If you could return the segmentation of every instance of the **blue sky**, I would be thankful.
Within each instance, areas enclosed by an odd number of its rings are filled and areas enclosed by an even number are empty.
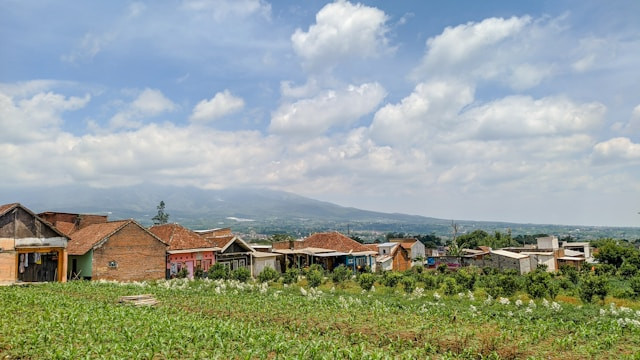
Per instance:
[[[640,225],[640,21],[640,2],[562,1],[511,2],[323,1],[192,0],[156,2],[14,1],[0,1],[0,150],[1,186],[37,187],[68,184],[108,187],[151,182],[207,188],[260,187],[283,190],[344,205],[367,209],[457,219],[588,225]]]

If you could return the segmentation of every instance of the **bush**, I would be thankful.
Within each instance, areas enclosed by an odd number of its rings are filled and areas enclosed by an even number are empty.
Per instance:
[[[209,278],[214,280],[221,279],[226,280],[230,278],[230,271],[229,267],[221,263],[216,263],[211,267],[209,268],[208,275]]]
[[[268,282],[274,280],[276,280],[279,276],[278,272],[274,269],[271,267],[265,267],[262,271],[258,276],[258,281],[261,283]]]
[[[580,278],[578,270],[572,266],[566,265],[562,265],[560,268],[562,275],[566,276],[569,281],[574,284],[578,283]]]
[[[631,289],[633,292],[633,296],[636,298],[640,298],[640,275],[637,275],[632,278],[631,278],[629,282],[631,287]]]
[[[187,278],[189,273],[186,267],[184,267],[179,271],[177,272],[176,277],[179,278]]]
[[[437,271],[441,273],[442,274],[444,274],[448,269],[447,265],[443,263],[440,263],[437,267]]]
[[[194,273],[194,277],[200,279],[204,278],[206,275],[206,273],[201,268],[197,268]]]
[[[339,284],[349,279],[352,274],[352,271],[344,265],[339,265],[338,267],[334,268],[334,269],[331,275],[331,278],[334,283]]]
[[[305,276],[309,274],[307,273],[314,271],[318,271],[323,274],[325,273],[325,269],[319,264],[313,264],[304,270],[304,274]]]
[[[462,289],[467,290],[473,291],[477,277],[477,275],[474,270],[475,269],[469,268],[461,268],[455,273],[454,277],[457,283]]]
[[[322,274],[324,273],[319,270],[315,269],[308,271],[306,276],[307,280],[308,283],[310,287],[314,288],[318,287],[322,283],[324,275]]]
[[[446,277],[448,278],[445,278],[442,284],[442,290],[445,295],[453,295],[459,292],[459,288],[455,278],[451,277]]]
[[[605,275],[611,275],[615,274],[616,270],[615,266],[611,264],[599,264],[595,266],[595,274],[600,276]]]
[[[403,276],[402,274],[392,271],[388,271],[383,274],[382,280],[382,284],[387,287],[391,288],[395,288],[400,281],[400,280]]]
[[[403,276],[400,281],[405,292],[410,294],[411,293],[415,290],[416,284],[415,278],[412,276]]]
[[[582,280],[579,293],[581,300],[585,303],[590,303],[593,301],[593,297],[595,296],[599,297],[603,302],[608,292],[606,285],[606,278],[602,276],[592,275],[586,275]]]
[[[299,273],[298,269],[294,268],[288,268],[283,275],[283,283],[286,284],[290,284],[297,283],[298,279]]]
[[[492,275],[483,277],[483,286],[488,294],[495,298],[502,296],[506,296],[508,297],[514,295],[520,288],[519,279],[519,275],[513,275],[509,273],[501,273],[503,274]]]
[[[231,275],[230,273],[232,279],[237,280],[241,282],[247,282],[251,277],[251,272],[248,268],[244,267],[239,267],[231,272]]]
[[[549,293],[549,289],[552,283],[551,276],[548,272],[536,268],[536,270],[525,275],[525,290],[531,297],[536,298],[541,298],[546,297]]]
[[[618,274],[622,277],[627,278],[631,278],[635,276],[638,272],[638,268],[634,265],[630,263],[625,261],[618,270]]]
[[[412,266],[412,270],[417,274],[422,274],[424,271],[424,266],[420,264]]]
[[[375,282],[375,277],[373,274],[367,273],[363,273],[357,279],[358,283],[363,290],[370,291],[373,286]]]
[[[433,289],[437,288],[438,283],[437,282],[436,277],[427,272],[424,272],[420,278],[420,281],[423,282],[425,290],[426,289]]]

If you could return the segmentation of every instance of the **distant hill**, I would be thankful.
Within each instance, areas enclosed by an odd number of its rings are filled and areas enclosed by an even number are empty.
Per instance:
[[[144,225],[151,225],[151,218],[157,213],[156,206],[163,200],[166,205],[166,212],[170,214],[170,222],[176,222],[194,229],[229,227],[238,232],[270,234],[275,233],[288,233],[294,235],[305,235],[318,231],[336,230],[344,232],[351,231],[401,232],[409,234],[433,234],[446,237],[451,233],[451,220],[405,214],[376,212],[341,206],[300,196],[287,192],[259,189],[241,189],[209,190],[192,187],[144,185],[103,189],[86,187],[66,186],[32,189],[0,189],[0,203],[19,202],[36,212],[51,211],[108,214],[110,219],[134,218]],[[577,239],[594,238],[606,236],[633,239],[640,238],[640,228],[575,227],[571,226],[464,221],[455,220],[464,232],[480,229],[491,232],[512,230],[513,235],[547,233],[561,236],[570,235]]]

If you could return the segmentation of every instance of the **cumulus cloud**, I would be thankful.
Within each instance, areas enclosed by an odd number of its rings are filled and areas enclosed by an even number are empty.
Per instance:
[[[593,151],[593,157],[594,161],[607,163],[612,162],[631,162],[635,163],[640,161],[640,144],[633,143],[629,138],[623,137],[619,137],[595,144]]]
[[[316,23],[310,26],[306,32],[298,28],[291,37],[294,50],[310,68],[329,68],[346,59],[355,58],[375,57],[382,51],[386,50],[387,42],[385,35],[388,30],[385,24],[388,18],[384,12],[376,8],[340,0],[324,6],[316,15]]]
[[[280,106],[272,115],[269,130],[276,133],[313,137],[324,132],[333,127],[340,126],[344,127],[354,123],[361,117],[373,111],[385,97],[386,93],[383,87],[377,83],[368,83],[357,86],[351,85],[345,89],[326,91],[312,98],[303,99],[298,101]]]
[[[487,140],[541,136],[565,135],[592,130],[603,123],[606,107],[598,102],[591,103],[577,104],[563,97],[549,97],[537,99],[527,96],[509,96],[471,109],[463,113],[464,123],[463,135]]]
[[[421,64],[411,73],[414,79],[449,77],[464,78],[468,81],[490,80],[506,85],[516,90],[525,90],[536,86],[559,71],[556,67],[557,57],[556,50],[546,47],[554,37],[558,38],[563,29],[559,24],[560,19],[548,19],[544,18],[535,20],[529,16],[515,17],[508,18],[488,18],[478,22],[474,22],[448,27],[439,35],[429,38],[426,43],[426,52]]]
[[[147,88],[140,92],[132,102],[128,104],[109,120],[109,125],[110,129],[127,129],[138,128],[143,124],[143,120],[147,118],[157,116],[163,113],[176,110],[177,106],[171,100],[164,96],[162,92],[156,89],[151,89]]]
[[[244,100],[231,94],[227,89],[222,92],[218,92],[209,100],[205,99],[201,101],[194,107],[190,120],[193,122],[197,122],[202,123],[211,121],[241,110],[245,105]]]
[[[474,89],[467,84],[454,81],[447,82],[442,81],[431,82],[418,84],[410,95],[406,97],[398,104],[388,104],[376,112],[370,128],[372,136],[375,140],[383,144],[408,145],[413,145],[424,142],[434,135],[433,130],[449,127],[451,122],[456,120],[456,116],[463,107],[473,101]]]
[[[54,137],[60,132],[60,128],[63,122],[61,115],[65,112],[81,109],[89,103],[91,97],[88,93],[84,97],[66,96],[49,91],[23,97],[0,92],[0,129],[0,141],[14,143],[38,141]],[[33,87],[27,83],[26,87]]]

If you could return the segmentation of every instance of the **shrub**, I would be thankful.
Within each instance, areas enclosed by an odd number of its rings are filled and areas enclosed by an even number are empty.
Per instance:
[[[538,269],[525,275],[525,290],[528,294],[534,298],[541,298],[546,297],[549,293],[549,289],[551,285],[551,276],[548,272]]]
[[[410,294],[411,293],[415,290],[416,284],[415,278],[412,276],[403,276],[400,281],[405,292]]]
[[[306,275],[308,275],[308,273],[314,271],[318,271],[323,274],[324,274],[325,270],[320,264],[313,264],[307,268],[304,273]]]
[[[187,278],[189,273],[186,267],[184,267],[179,271],[177,272],[176,277],[179,278]]]
[[[206,275],[206,273],[201,268],[197,268],[194,273],[194,277],[200,279],[204,278]]]
[[[307,276],[306,274],[307,281],[310,287],[315,288],[321,285],[323,278],[324,274],[320,270],[314,269],[312,270],[307,271]]]
[[[332,281],[337,284],[341,283],[347,280],[351,276],[352,272],[351,270],[344,265],[339,265],[338,267],[334,268],[334,269],[331,275]]]
[[[278,272],[274,269],[271,267],[265,267],[262,271],[258,276],[258,281],[261,283],[268,282],[274,280],[276,280],[279,276]]]
[[[615,265],[603,263],[605,264],[599,264],[595,266],[595,274],[600,276],[605,275],[611,275],[615,274],[616,270],[616,269]]]
[[[418,274],[422,274],[424,271],[424,266],[420,264],[416,265],[415,264],[412,268],[413,271]]]
[[[251,272],[248,268],[244,267],[239,267],[231,272],[231,278],[235,280],[237,280],[241,282],[247,282],[251,277]]]
[[[603,302],[608,292],[606,285],[606,278],[602,276],[592,275],[586,275],[582,280],[579,293],[581,300],[585,303],[592,303],[594,295],[595,296],[599,297]]]
[[[446,277],[448,278],[445,278],[442,284],[442,290],[445,295],[453,295],[459,292],[459,288],[455,278],[451,277]]]
[[[420,279],[423,283],[425,289],[434,289],[436,288],[438,284],[435,276],[434,276],[427,272],[424,272],[420,278]]]
[[[373,286],[375,282],[375,277],[373,274],[367,273],[363,273],[357,279],[358,283],[363,290],[369,291]]]
[[[230,271],[229,267],[221,263],[217,263],[213,265],[213,266],[209,268],[208,275],[209,278],[215,280],[219,279],[223,279],[225,280],[230,278]]]
[[[448,270],[447,264],[441,263],[437,266],[437,271],[443,274],[444,273]]]
[[[631,287],[631,289],[633,292],[633,296],[636,298],[640,298],[640,275],[637,275],[632,278],[631,278],[629,282]]]
[[[473,291],[477,277],[476,273],[475,273],[474,269],[468,268],[461,268],[455,273],[454,277],[457,283],[462,289],[467,290]]]
[[[297,282],[298,280],[299,273],[298,269],[294,268],[288,268],[283,275],[283,283],[286,284],[292,284]]]
[[[626,278],[630,278],[634,276],[638,273],[638,268],[634,265],[630,263],[625,261],[618,270],[618,274],[622,277]]]
[[[400,279],[404,276],[399,273],[392,271],[388,271],[383,274],[382,281],[383,285],[390,288],[395,288],[400,281]]]
[[[560,269],[561,273],[568,278],[568,279],[571,283],[576,284],[579,282],[579,273],[577,269],[576,270],[573,266],[565,265],[564,265],[560,267]]]

